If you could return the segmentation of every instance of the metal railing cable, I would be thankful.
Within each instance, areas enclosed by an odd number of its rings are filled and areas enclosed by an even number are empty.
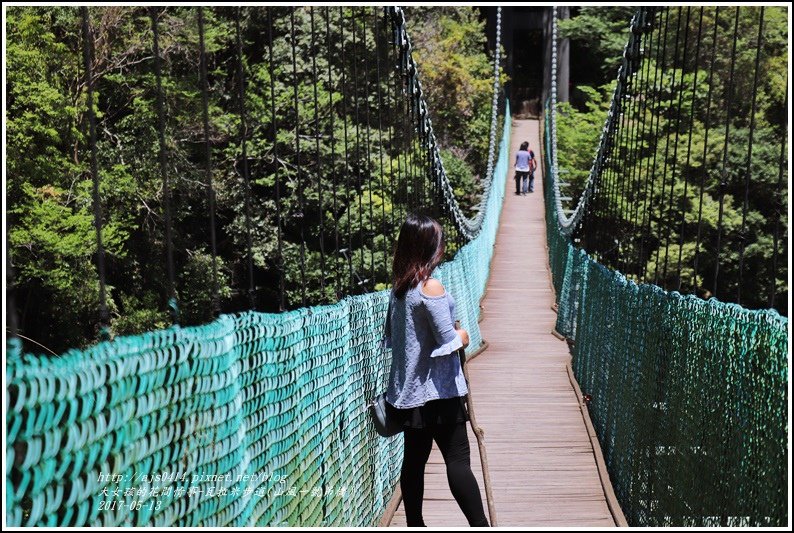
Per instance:
[[[411,39],[407,32],[404,11],[398,7],[386,8],[391,17],[394,31],[394,40],[399,50],[400,69],[404,76],[407,90],[409,95],[410,113],[415,122],[423,146],[427,151],[431,183],[439,202],[444,208],[459,233],[467,240],[474,239],[481,229],[485,214],[484,210],[491,192],[497,145],[497,121],[499,108],[500,86],[501,8],[497,8],[496,28],[493,67],[494,75],[487,166],[483,188],[483,194],[475,216],[470,219],[465,216],[456,198],[443,162],[419,76],[419,68],[413,58]]]
[[[562,204],[562,196],[559,186],[559,163],[557,153],[557,122],[556,117],[557,97],[556,90],[557,82],[558,60],[556,42],[558,38],[558,29],[556,8],[552,8],[553,12],[552,39],[553,45],[551,57],[551,80],[552,88],[550,92],[551,108],[550,116],[551,126],[550,132],[551,164],[549,175],[552,179],[556,214],[560,231],[566,235],[570,235],[577,229],[583,218],[592,197],[602,185],[599,179],[608,152],[612,145],[611,137],[614,133],[617,122],[620,118],[621,101],[624,81],[636,71],[636,63],[631,58],[639,47],[642,28],[649,11],[641,10],[633,17],[630,25],[631,29],[629,40],[624,49],[622,61],[618,71],[618,86],[613,94],[605,124],[600,135],[597,149],[590,172],[576,206],[570,214],[566,214]]]

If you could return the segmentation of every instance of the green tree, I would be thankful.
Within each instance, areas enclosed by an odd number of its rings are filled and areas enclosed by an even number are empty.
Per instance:
[[[785,163],[787,120],[781,110],[785,105],[785,83],[779,69],[787,60],[787,50],[782,44],[787,34],[785,14],[781,8],[765,8],[760,54],[757,40],[761,9],[746,7],[740,8],[733,73],[730,77],[736,12],[733,8],[713,9],[700,7],[666,9],[657,14],[654,38],[661,37],[650,50],[665,46],[668,56],[663,63],[659,55],[647,54],[627,98],[622,99],[621,131],[615,137],[594,198],[588,227],[610,228],[601,237],[584,239],[589,250],[600,260],[631,275],[672,289],[679,288],[710,298],[716,286],[719,299],[732,301],[741,293],[741,303],[751,308],[765,308],[774,289],[776,309],[786,315],[787,273],[786,235],[788,231]],[[558,159],[578,198],[586,181],[615,85],[615,81],[598,89],[579,87],[586,99],[583,111],[566,104],[558,105]],[[564,25],[571,38],[589,39],[593,27],[609,27],[607,14],[584,10]],[[700,53],[684,49],[686,32],[693,43],[699,27],[711,30],[718,23],[718,32],[703,32]],[[754,83],[757,97],[753,116],[752,98]],[[676,47],[681,47],[675,63],[671,58]],[[681,31],[658,32],[681,25]],[[774,232],[780,235],[775,253]],[[759,61],[757,80],[755,66],[756,56]]]
[[[199,83],[199,35],[196,7],[157,7],[165,121],[166,169],[171,195],[166,199],[159,157],[159,127],[150,10],[139,7],[89,7],[92,42],[98,162],[106,260],[107,296],[113,334],[126,334],[170,326],[164,207],[170,203],[175,271],[174,285],[182,325],[204,323],[214,315],[213,278],[217,278],[221,312],[249,309],[248,234],[250,230],[257,310],[278,311],[283,282],[285,309],[334,302],[346,294],[376,290],[386,285],[395,234],[406,212],[420,203],[431,206],[427,159],[407,112],[408,97],[396,69],[396,51],[389,43],[391,27],[381,8],[339,7],[243,9],[239,10],[245,88],[245,159],[237,67],[236,8],[204,8],[209,94],[209,138],[217,233],[216,274],[212,266],[201,87]],[[7,13],[7,88],[8,212],[22,333],[56,351],[94,343],[98,337],[99,283],[86,119],[87,95],[82,59],[81,17],[78,8],[13,6]],[[484,31],[471,8],[442,8],[440,21],[447,30],[420,52],[423,86],[430,96],[434,123],[444,143],[444,161],[465,210],[480,202],[477,175],[484,171],[490,113],[490,62],[483,51]],[[454,99],[435,98],[444,79],[435,74],[436,56],[455,61],[455,71],[465,85],[464,121]],[[466,39],[465,49],[452,50],[455,38]]]

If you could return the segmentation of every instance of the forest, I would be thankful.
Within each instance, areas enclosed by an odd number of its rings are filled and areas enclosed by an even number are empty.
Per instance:
[[[7,203],[9,252],[18,330],[27,350],[54,353],[95,343],[103,334],[124,335],[171,326],[206,323],[219,313],[250,309],[276,311],[334,302],[345,296],[387,287],[391,248],[406,211],[421,208],[436,215],[427,178],[427,158],[416,133],[392,42],[391,23],[382,8],[204,8],[180,7],[90,7],[86,34],[78,7],[10,7],[7,12]],[[470,216],[480,197],[487,162],[493,78],[492,56],[478,9],[465,7],[406,8],[406,22],[445,167],[463,210]],[[102,313],[93,199],[88,88],[84,54],[88,43],[96,133],[96,153],[106,291],[106,317]],[[460,242],[447,222],[447,253],[451,258]],[[204,117],[202,85],[206,77],[206,121]]]
[[[390,21],[381,7],[203,8],[201,22],[195,7],[92,7],[87,10],[106,286],[106,316],[102,317],[94,204],[83,21],[78,7],[11,7],[7,11],[7,181],[8,253],[18,329],[27,350],[57,352],[93,344],[104,334],[124,335],[171,326],[206,323],[218,314],[250,309],[271,312],[334,302],[343,296],[387,288],[391,251],[400,221],[409,210],[422,209],[442,218],[427,179],[428,168],[395,49]],[[690,49],[683,60],[648,57],[635,83],[654,105],[633,105],[634,119],[654,123],[661,134],[631,146],[617,138],[615,154],[630,155],[635,168],[676,168],[677,179],[667,192],[676,202],[649,204],[640,192],[647,173],[632,173],[625,194],[599,197],[600,207],[614,216],[600,225],[615,229],[621,258],[601,242],[577,237],[598,260],[640,281],[655,282],[668,289],[734,302],[741,289],[742,305],[788,313],[787,124],[787,11],[782,7],[765,7],[758,59],[759,8],[697,8],[670,9],[668,48],[702,33],[699,52]],[[487,165],[493,76],[492,57],[480,9],[468,7],[407,7],[406,23],[446,172],[464,212],[471,217],[481,195]],[[588,178],[635,7],[592,7],[573,8],[571,19],[560,21],[561,35],[571,40],[571,102],[558,104],[558,154],[576,200]],[[448,258],[462,242],[445,218]],[[729,76],[735,34],[734,76]],[[158,31],[158,52],[153,47],[155,26]],[[661,43],[647,43],[656,54]]]
[[[774,308],[788,316],[788,182],[787,109],[788,19],[785,7],[700,8],[695,6],[667,9],[653,17],[654,31],[641,41],[642,67],[628,80],[620,111],[620,127],[603,173],[604,179],[583,227],[592,229],[579,232],[578,239],[598,261],[627,274],[631,279],[658,284],[666,289],[736,303],[752,309]],[[633,8],[583,7],[568,20],[560,21],[562,35],[572,40],[572,56],[597,67],[578,77],[573,65],[571,102],[558,104],[558,152],[560,164],[577,200],[584,189],[617,80],[616,76],[628,35]]]

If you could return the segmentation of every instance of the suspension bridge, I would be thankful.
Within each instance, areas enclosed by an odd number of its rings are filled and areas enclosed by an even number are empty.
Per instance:
[[[641,7],[634,16],[591,169],[578,183],[566,167],[557,98],[557,9],[549,8],[551,45],[544,111],[540,119],[514,120],[499,81],[501,15],[497,15],[490,122],[481,200],[473,211],[461,207],[437,139],[404,11],[398,8],[253,8],[229,10],[235,53],[221,63],[230,69],[239,117],[234,190],[244,202],[235,219],[244,287],[237,296],[238,309],[220,313],[214,177],[222,158],[213,156],[205,25],[223,22],[202,7],[195,8],[199,65],[195,86],[201,97],[200,154],[193,169],[206,193],[213,319],[201,325],[180,323],[179,268],[169,183],[173,145],[168,140],[166,68],[178,70],[159,47],[160,9],[149,9],[158,134],[157,167],[163,180],[163,247],[171,327],[134,335],[112,336],[102,237],[101,159],[97,157],[93,23],[87,7],[80,11],[87,109],[87,146],[93,183],[100,298],[100,343],[54,356],[34,353],[12,329],[7,341],[6,524],[16,526],[401,526],[405,523],[398,493],[403,437],[379,438],[370,423],[364,405],[385,387],[390,358],[378,348],[388,297],[388,257],[402,218],[409,211],[425,207],[443,222],[451,257],[434,274],[456,298],[458,317],[472,338],[467,352],[478,422],[484,430],[498,526],[787,525],[788,319],[779,313],[786,260],[784,228],[764,225],[776,253],[767,259],[751,254],[753,180],[775,181],[785,199],[786,129],[778,132],[777,176],[757,177],[752,166],[764,33],[764,8]],[[446,483],[443,461],[435,448],[426,469],[425,522],[431,526],[466,525]],[[265,266],[256,263],[256,177],[271,176],[275,289],[261,289]],[[511,162],[521,141],[527,140],[541,159],[534,194],[514,195]],[[256,73],[248,63],[244,22],[258,16],[267,30],[255,53],[269,65]],[[736,63],[751,64],[750,87],[733,86]],[[728,194],[735,189],[745,199],[738,216],[727,221]],[[472,466],[485,496],[476,442],[470,429]],[[772,284],[764,287],[750,279],[749,268],[771,273]],[[260,133],[270,141],[266,156],[251,157]],[[752,101],[731,104],[742,87],[751,91]],[[750,33],[751,61],[736,42]],[[695,125],[705,125],[706,140],[692,138]],[[300,265],[299,273],[284,271],[289,256]],[[733,151],[746,166],[732,174]],[[292,106],[286,118],[276,116],[277,105]],[[704,214],[703,205],[719,208],[716,219]],[[268,296],[279,312],[261,311]],[[312,58],[300,61],[302,44]],[[311,279],[312,262],[321,274]]]

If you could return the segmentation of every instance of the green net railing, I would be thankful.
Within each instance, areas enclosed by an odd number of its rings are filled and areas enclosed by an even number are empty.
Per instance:
[[[304,308],[279,314],[251,312],[223,316],[205,326],[168,329],[115,339],[84,350],[72,350],[58,357],[20,353],[18,339],[9,340],[7,356],[7,469],[6,492],[7,526],[227,526],[376,525],[397,483],[402,456],[402,436],[384,440],[375,433],[365,407],[367,400],[385,389],[390,355],[379,350],[389,291],[348,297],[333,305]],[[453,261],[441,265],[435,273],[457,300],[458,317],[471,336],[470,352],[480,347],[479,302],[484,292],[504,195],[511,122],[508,108],[482,228],[477,237],[459,250]]]
[[[782,526],[788,522],[787,444],[788,320],[773,310],[750,311],[737,305],[669,292],[650,284],[636,284],[617,271],[607,269],[571,243],[570,228],[562,227],[555,160],[554,101],[546,106],[544,121],[545,200],[549,257],[558,304],[557,330],[571,340],[573,369],[589,407],[617,498],[630,526]]]

